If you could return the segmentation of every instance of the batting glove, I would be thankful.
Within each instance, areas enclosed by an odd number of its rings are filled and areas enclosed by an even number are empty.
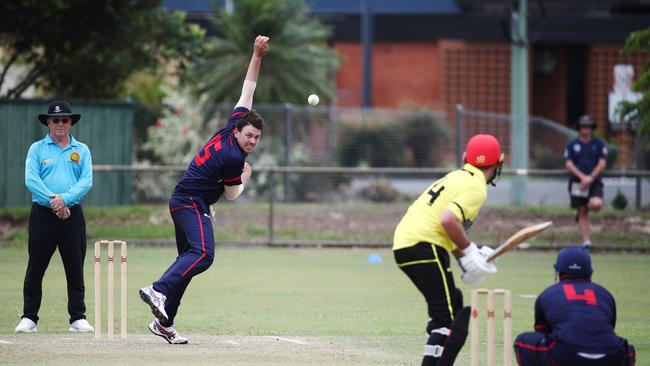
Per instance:
[[[491,248],[484,246],[480,249],[473,242],[468,247],[463,250],[464,256],[459,259],[459,262],[465,273],[461,277],[462,281],[468,284],[475,284],[481,281],[488,274],[496,273],[497,267],[492,263],[488,263],[483,253],[491,254]]]
[[[487,259],[495,250],[490,247],[486,245],[484,245],[479,248],[479,252],[483,257]]]
[[[461,276],[461,278],[462,282],[468,285],[473,286],[477,285],[488,275],[486,274],[480,274],[474,273],[464,272]]]

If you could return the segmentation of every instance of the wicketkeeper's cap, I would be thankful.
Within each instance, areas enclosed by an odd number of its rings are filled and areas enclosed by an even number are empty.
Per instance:
[[[556,272],[560,273],[564,273],[572,277],[588,277],[592,274],[591,257],[587,250],[578,246],[569,246],[561,250],[554,265]]]

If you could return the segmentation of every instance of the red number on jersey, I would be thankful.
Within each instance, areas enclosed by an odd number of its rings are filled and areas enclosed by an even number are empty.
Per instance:
[[[202,151],[203,155],[202,157],[200,151],[195,157],[194,162],[199,166],[203,165],[211,156],[210,147],[214,147],[215,153],[221,149],[221,136],[222,135],[218,134],[206,144]]]
[[[572,284],[564,284],[563,289],[567,300],[572,301],[578,301],[582,300],[587,302],[587,304],[592,305],[597,305],[597,300],[594,291],[590,289],[585,289],[583,294],[577,294],[575,288]]]

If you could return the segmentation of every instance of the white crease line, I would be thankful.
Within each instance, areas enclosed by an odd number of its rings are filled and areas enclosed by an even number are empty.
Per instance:
[[[522,295],[518,295],[518,297],[525,298],[536,298],[537,296],[538,295],[530,294],[520,294]]]
[[[307,345],[309,343],[305,342],[291,339],[286,338],[271,336],[267,336],[268,338],[272,338],[276,340],[303,345]]]
[[[241,344],[234,341],[228,340],[227,340],[224,342],[230,344],[235,345],[239,345]]]
[[[2,340],[0,340],[0,344],[13,344],[13,342],[6,341]]]

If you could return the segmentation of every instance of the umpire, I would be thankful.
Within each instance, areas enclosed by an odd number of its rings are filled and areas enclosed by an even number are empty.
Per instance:
[[[84,299],[85,292],[83,268],[86,251],[86,230],[85,221],[80,203],[92,186],[92,160],[90,151],[86,145],[76,140],[70,133],[71,127],[80,120],[80,114],[73,114],[67,101],[55,101],[49,104],[48,114],[38,114],[38,120],[49,128],[49,133],[42,139],[32,144],[28,152],[25,165],[25,183],[32,196],[32,207],[29,219],[28,261],[23,290],[24,302],[22,318],[15,329],[16,332],[37,332],[38,313],[42,297],[42,280],[51,258],[58,247],[63,262],[67,282],[68,304],[70,332],[91,332],[95,330],[88,322],[85,315],[86,309]]]

